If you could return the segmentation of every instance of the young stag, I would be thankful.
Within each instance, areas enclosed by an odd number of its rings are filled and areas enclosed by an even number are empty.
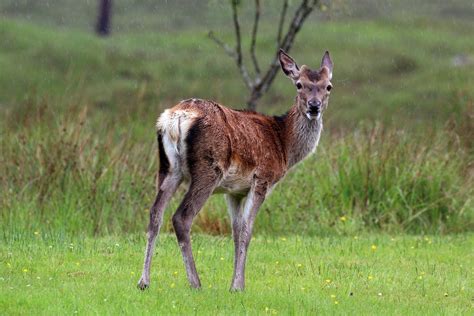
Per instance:
[[[157,133],[160,163],[158,175],[158,192],[154,203],[150,211],[150,219],[143,271],[138,287],[143,290],[149,286],[150,278],[150,267],[156,237],[159,232],[165,207],[179,186],[183,182],[187,184],[188,190],[172,219],[190,285],[194,288],[201,287],[192,252],[190,234],[192,221],[211,194],[224,192],[232,222],[232,230],[235,247],[234,270],[231,290],[243,290],[245,282],[245,264],[255,218],[260,207],[271,190],[289,169],[315,150],[319,140],[322,127],[322,115],[327,106],[332,85],[330,81],[332,76],[333,65],[328,52],[324,54],[320,68],[314,71],[304,65],[299,67],[289,55],[280,49],[279,59],[283,72],[291,79],[297,90],[296,101],[287,114],[277,117],[272,117],[253,112],[233,110],[211,101],[196,99],[188,99],[165,111],[159,118],[157,124]]]

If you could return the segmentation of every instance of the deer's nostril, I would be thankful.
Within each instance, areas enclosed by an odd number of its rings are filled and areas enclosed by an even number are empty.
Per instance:
[[[320,110],[321,105],[321,101],[317,100],[310,100],[312,101],[308,101],[308,106],[310,110],[310,111],[315,112]]]

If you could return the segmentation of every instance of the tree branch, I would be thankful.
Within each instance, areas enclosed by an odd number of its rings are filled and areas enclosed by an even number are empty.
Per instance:
[[[288,0],[284,0],[284,1],[281,13],[280,18],[278,29],[277,38],[277,50],[279,50],[281,42],[282,34],[284,23],[286,16],[288,5]]]
[[[236,50],[235,48],[236,55],[235,59],[240,72],[247,87],[250,91],[254,88],[254,84],[251,79],[243,63],[242,58],[241,40],[240,27],[237,11],[238,0],[232,0],[232,4],[233,18],[236,37]]]
[[[241,42],[240,25],[238,20],[237,7],[238,2],[237,0],[233,0],[231,1],[232,5],[232,9],[234,26],[236,39],[236,49],[235,47],[236,55],[236,61],[239,68],[242,64],[242,57]]]
[[[305,20],[319,2],[319,0],[303,0],[299,7],[297,9],[290,24],[289,28],[279,47],[280,48],[287,52],[291,49],[296,35],[301,28]],[[259,91],[260,95],[267,91],[275,77],[279,68],[278,55],[278,49],[275,54],[274,58],[267,72],[264,76],[259,85],[255,87]]]
[[[260,76],[261,71],[255,53],[256,42],[259,22],[260,18],[260,0],[255,0],[255,17],[251,37],[250,50],[250,54],[255,70],[255,79],[251,78],[243,62],[242,56],[241,35],[237,9],[239,0],[231,0],[232,12],[236,40],[236,44],[234,49],[216,37],[211,30],[208,34],[209,38],[215,42],[235,61],[241,75],[246,86],[250,92],[250,96],[247,102],[248,108],[254,110],[258,99],[269,89],[279,69],[278,54],[280,48],[288,52],[291,48],[294,42],[296,35],[302,27],[303,23],[319,2],[319,0],[303,0],[295,12],[284,38],[282,35],[289,4],[289,0],[284,0],[278,27],[277,40],[278,47],[271,63],[268,69],[262,78]]]
[[[245,84],[251,92],[254,88],[255,84],[250,77],[243,63],[242,58],[241,42],[240,25],[238,20],[238,16],[237,11],[238,0],[232,0],[231,2],[232,6],[233,18],[235,32],[236,38],[236,45],[235,49],[230,48],[229,46],[215,36],[211,30],[208,34],[208,37],[218,44],[221,48],[222,47],[227,54],[234,59]]]
[[[213,41],[222,48],[223,48],[227,55],[228,55],[234,59],[236,59],[236,52],[230,47],[222,41],[216,37],[213,31],[209,31],[208,36]]]
[[[253,28],[252,33],[251,43],[250,50],[250,54],[252,59],[256,74],[256,82],[260,81],[259,75],[260,77],[260,70],[257,59],[255,53],[256,38],[258,29],[258,25],[260,17],[260,0],[255,0],[255,16]]]
[[[241,62],[240,63],[236,60],[238,60],[238,56],[235,50],[230,47],[225,43],[215,36],[214,32],[210,31],[207,36],[212,40],[225,51],[226,54],[236,61],[236,63],[243,79],[246,85],[249,90],[253,90],[254,84],[247,71]]]

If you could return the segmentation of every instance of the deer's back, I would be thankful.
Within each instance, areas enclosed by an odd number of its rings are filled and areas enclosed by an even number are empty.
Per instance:
[[[212,101],[197,99],[188,99],[165,111],[160,117],[157,124],[158,131],[169,145],[166,153],[169,159],[178,159],[179,168],[183,169],[184,174],[190,178],[201,176],[210,170],[222,173],[222,181],[218,191],[232,192],[247,191],[254,176],[266,179],[270,182],[275,182],[283,176],[286,169],[287,162],[283,126],[275,118],[252,112],[233,110]]]

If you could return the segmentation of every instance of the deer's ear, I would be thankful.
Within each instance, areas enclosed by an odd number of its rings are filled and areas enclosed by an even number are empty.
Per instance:
[[[328,79],[330,80],[332,79],[333,65],[333,64],[328,51],[326,51],[322,59],[321,64],[321,70],[324,71],[324,68],[322,67],[326,67],[328,72]]]
[[[292,57],[291,57],[287,54],[281,49],[279,51],[279,56],[278,54],[280,64],[282,69],[286,76],[290,78],[294,81],[298,79],[300,74],[300,71],[298,66]]]

